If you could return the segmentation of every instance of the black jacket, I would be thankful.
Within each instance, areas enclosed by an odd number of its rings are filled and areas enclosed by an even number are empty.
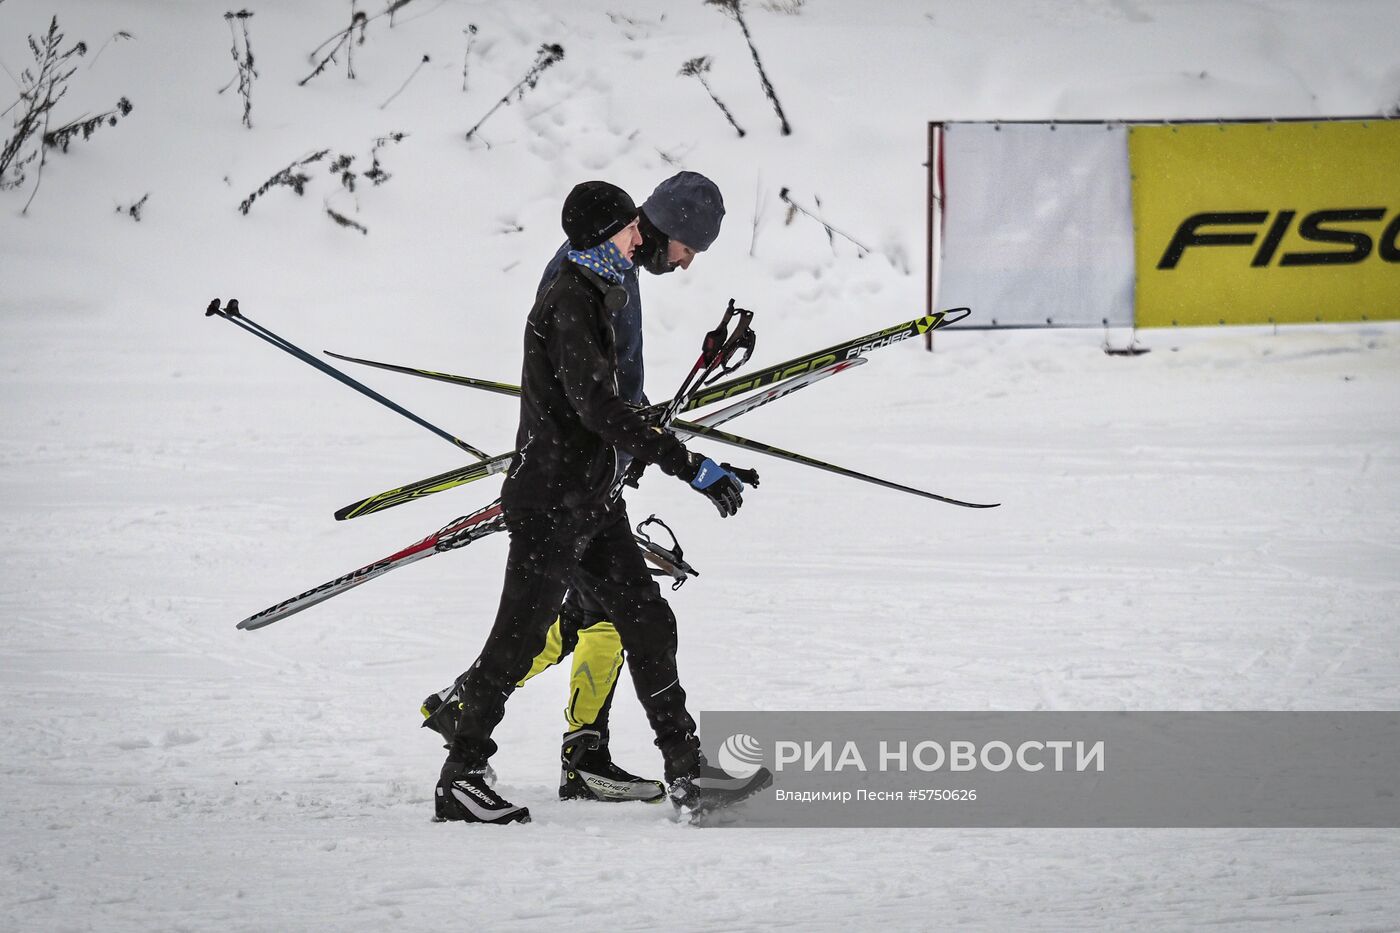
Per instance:
[[[690,468],[690,457],[683,445],[668,433],[650,425],[619,396],[617,381],[616,336],[603,300],[608,284],[595,274],[569,261],[532,307],[525,330],[521,404],[515,454],[501,491],[505,508],[576,508],[604,501],[618,473],[618,448],[645,462],[657,463],[667,474],[680,475]]]
[[[642,309],[639,282],[640,261],[623,273],[623,287],[627,292],[629,300],[626,306],[611,317],[615,332],[619,395],[626,402],[636,405],[648,405],[644,391],[643,339]],[[572,264],[566,257],[571,248],[566,241],[551,259],[545,270],[537,289],[537,298],[542,295],[564,267]],[[644,247],[638,247],[639,254]]]

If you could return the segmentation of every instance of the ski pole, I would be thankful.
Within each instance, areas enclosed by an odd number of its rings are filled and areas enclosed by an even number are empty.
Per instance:
[[[205,311],[206,316],[218,316],[235,324],[243,329],[385,406],[481,460],[487,460],[489,455],[430,423],[344,373],[241,314],[237,299],[229,299],[221,309],[219,299],[213,299]]]
[[[732,297],[719,325],[705,335],[701,354],[672,399],[662,410],[658,422],[663,427],[668,426],[694,391],[743,366],[751,357],[755,344],[755,336],[750,327],[754,312],[737,308]],[[738,362],[731,365],[732,358],[741,349],[745,353]],[[729,322],[737,316],[738,320],[732,335],[729,331]]]
[[[736,307],[731,297],[719,325],[705,335],[700,356],[682,382],[675,395],[661,410],[654,424],[663,430],[668,429],[686,401],[696,390],[741,367],[751,358],[755,344],[755,334],[750,327],[754,312]],[[624,485],[636,486],[645,467],[635,459],[623,474],[617,478],[610,490],[610,498],[619,498]],[[731,334],[729,330],[729,322],[735,317],[739,318]],[[732,358],[742,349],[743,354],[739,361],[731,364]]]

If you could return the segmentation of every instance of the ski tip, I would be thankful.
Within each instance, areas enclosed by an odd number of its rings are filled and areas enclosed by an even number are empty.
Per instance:
[[[1000,507],[1001,503],[977,503],[940,496],[926,494],[929,498],[933,498],[950,504],[973,509],[990,509]]]
[[[960,322],[968,317],[972,314],[972,308],[965,306],[945,310],[940,313],[939,329],[947,327]]]

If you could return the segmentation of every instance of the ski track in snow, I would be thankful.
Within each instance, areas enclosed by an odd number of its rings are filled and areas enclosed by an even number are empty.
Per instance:
[[[879,16],[833,0],[809,0],[794,17],[751,4],[754,33],[798,134],[780,141],[735,25],[701,4],[414,4],[357,50],[358,84],[332,70],[295,94],[306,54],[344,15],[331,0],[259,8],[250,28],[259,63],[252,133],[238,126],[238,102],[213,94],[231,75],[221,6],[13,0],[0,4],[0,59],[15,72],[50,14],[92,46],[123,27],[138,37],[84,60],[69,106],[95,112],[126,92],[137,106],[127,121],[51,159],[30,217],[16,216],[28,191],[0,193],[0,735],[0,928],[18,930],[607,929],[1396,929],[1400,867],[1394,830],[699,830],[672,822],[669,807],[562,804],[554,797],[566,671],[555,668],[515,694],[499,733],[501,790],[535,814],[529,827],[435,826],[430,795],[442,753],[416,705],[472,661],[494,613],[505,553],[502,535],[404,569],[260,632],[236,632],[237,619],[400,548],[495,496],[496,480],[344,524],[331,511],[365,494],[460,464],[461,454],[201,311],[213,294],[242,297],[245,313],[302,344],[514,382],[520,318],[557,237],[557,203],[576,179],[612,176],[641,196],[679,160],[720,180],[731,210],[722,239],[688,274],[646,281],[649,392],[663,398],[728,296],[757,309],[760,364],[909,318],[921,300],[920,250],[925,118],[1168,115],[1370,112],[1390,100],[1396,8],[1383,3],[896,3]],[[1092,333],[939,334],[932,356],[909,340],[858,369],[735,421],[738,433],[948,495],[1004,503],[987,513],[953,508],[705,444],[764,475],[737,518],[722,522],[699,496],[656,474],[629,498],[634,522],[655,511],[673,525],[701,576],[673,595],[691,709],[1400,709],[1400,423],[1400,326],[1143,332],[1149,356],[1108,358]],[[383,156],[393,180],[332,202],[371,227],[367,238],[334,227],[320,213],[334,183],[319,172],[305,199],[277,189],[242,219],[232,207],[276,168],[322,145],[364,154],[373,136],[397,128],[413,135]],[[430,420],[494,452],[512,445],[512,402],[385,374],[354,373]],[[528,96],[493,117],[475,148],[457,138],[522,74],[539,42],[563,37],[569,54]],[[862,261],[802,218],[784,225],[775,192],[785,184],[883,246]],[[624,767],[659,772],[645,720],[624,683],[614,711],[614,750]],[[713,53],[712,85],[751,133],[736,141],[700,88],[672,76],[681,60]],[[462,24],[481,24],[469,95],[460,94]],[[377,109],[426,49],[434,61],[387,111]],[[152,189],[141,225],[111,211]]]

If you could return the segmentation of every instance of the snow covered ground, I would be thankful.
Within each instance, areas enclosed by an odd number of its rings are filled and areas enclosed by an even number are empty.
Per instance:
[[[553,798],[566,673],[556,668],[516,694],[499,734],[502,791],[532,808],[534,824],[500,831],[429,823],[440,748],[418,724],[417,702],[472,660],[496,606],[505,543],[500,536],[398,572],[262,632],[234,631],[247,614],[406,545],[496,495],[490,481],[345,524],[330,513],[353,499],[463,462],[448,445],[201,311],[212,297],[239,297],[245,313],[299,344],[515,382],[521,318],[558,236],[557,205],[574,181],[604,176],[642,196],[679,166],[711,174],[730,204],[724,235],[687,273],[644,281],[650,394],[669,395],[696,340],[731,295],[758,312],[760,362],[906,320],[922,310],[924,122],[931,118],[1174,117],[1377,113],[1400,99],[1400,7],[1390,2],[1063,2],[751,3],[750,28],[795,132],[781,138],[736,24],[702,3],[417,1],[370,24],[350,81],[339,64],[299,89],[310,50],[346,22],[349,4],[320,0],[253,7],[253,130],[240,126],[223,4],[148,0],[0,0],[0,61],[16,78],[51,16],[90,47],[55,118],[102,112],[127,95],[132,115],[49,160],[28,215],[19,215],[33,183],[0,197],[0,927],[17,930],[534,929],[572,924],[620,929],[1221,928],[1396,929],[1400,865],[1395,831],[699,831],[670,822],[667,808],[562,805]],[[739,433],[949,494],[1004,502],[995,512],[964,511],[756,458],[765,480],[729,522],[679,484],[651,476],[631,499],[634,516],[661,512],[703,574],[674,596],[693,709],[1396,709],[1400,699],[1400,326],[1146,332],[1147,357],[1105,357],[1095,333],[947,334],[931,356],[910,344],[735,423]],[[373,372],[365,380],[453,433],[494,451],[512,444],[511,401]],[[349,193],[318,163],[304,197],[272,189],[241,217],[236,205],[278,169],[323,147],[354,154],[363,170],[375,137],[411,134],[380,151],[390,181]],[[638,707],[623,690],[614,715],[617,759],[641,771],[660,770]],[[562,42],[566,57],[468,143],[461,136],[526,72],[541,42]],[[876,250],[864,259],[803,218],[784,225],[782,186]],[[740,140],[681,62],[710,54],[710,83],[749,133]],[[330,222],[327,205],[369,228],[365,236]],[[479,27],[462,92],[466,24]],[[139,223],[114,210],[150,193]],[[431,61],[381,110],[426,53]]]

